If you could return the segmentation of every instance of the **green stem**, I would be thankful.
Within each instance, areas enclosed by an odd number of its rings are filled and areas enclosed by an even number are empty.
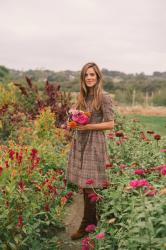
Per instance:
[[[146,228],[148,235],[149,239],[149,243],[148,244],[150,248],[148,249],[151,250],[152,243],[151,238],[151,234],[149,230],[149,224],[148,220],[149,214],[147,212],[145,201],[145,197],[143,193],[141,187],[140,190],[140,194],[142,201],[145,214],[145,218]]]

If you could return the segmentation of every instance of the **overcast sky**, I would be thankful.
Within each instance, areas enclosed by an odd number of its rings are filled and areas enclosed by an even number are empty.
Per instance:
[[[57,71],[62,70],[80,70],[83,65],[87,62],[92,61],[96,62],[100,68],[106,68],[110,70],[118,70],[127,73],[138,73],[143,72],[150,75],[153,71],[166,71],[166,0],[0,0],[0,64],[11,68],[24,70],[41,68],[45,69],[49,69]]]

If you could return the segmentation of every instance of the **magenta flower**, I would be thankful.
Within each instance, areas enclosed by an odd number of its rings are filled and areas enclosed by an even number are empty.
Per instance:
[[[138,169],[134,171],[134,175],[135,174],[141,175],[145,173],[146,172],[142,169]]]
[[[90,178],[86,180],[86,184],[90,185],[94,183],[94,180],[91,178]]]
[[[166,166],[161,169],[161,174],[165,176],[166,176]]]
[[[91,238],[90,237],[86,237],[82,239],[82,249],[80,250],[90,250],[90,243],[89,245],[90,241]]]
[[[100,233],[96,235],[96,239],[103,239],[105,237],[105,233],[103,232]]]
[[[161,149],[160,152],[162,152],[166,153],[166,149]]]
[[[133,188],[141,187],[145,186],[149,186],[149,182],[145,179],[135,179],[137,180],[133,180],[128,184]]]
[[[87,196],[89,197],[91,202],[96,202],[100,199],[100,195],[99,197],[98,195],[94,193],[91,193]]]
[[[95,231],[96,225],[92,224],[89,224],[85,229],[86,232],[91,232]]]

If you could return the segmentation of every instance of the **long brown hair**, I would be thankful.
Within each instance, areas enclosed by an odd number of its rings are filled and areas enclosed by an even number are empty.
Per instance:
[[[86,98],[88,95],[88,88],[85,83],[85,75],[88,69],[88,68],[92,67],[94,70],[97,76],[97,82],[95,86],[94,87],[94,97],[92,103],[92,108],[98,110],[100,109],[101,105],[102,97],[103,85],[102,80],[102,76],[101,72],[99,68],[95,63],[91,62],[90,62],[86,64],[85,64],[82,69],[81,71],[80,78],[80,93],[78,99],[77,108],[84,110],[86,110],[87,107],[86,102]]]

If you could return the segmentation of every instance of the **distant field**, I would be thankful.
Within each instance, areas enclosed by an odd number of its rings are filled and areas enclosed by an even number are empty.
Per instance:
[[[145,129],[150,130],[152,130],[159,134],[164,135],[166,136],[166,117],[164,116],[148,116],[137,114],[129,114],[126,116],[130,119],[138,119],[145,127]]]

